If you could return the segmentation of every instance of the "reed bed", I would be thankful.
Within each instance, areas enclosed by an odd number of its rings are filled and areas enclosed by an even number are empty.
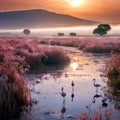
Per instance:
[[[114,88],[115,89],[119,89],[120,91],[120,53],[114,53],[116,54],[112,54],[110,59],[106,64],[106,70],[105,68],[108,79],[108,84]]]
[[[43,38],[40,40],[40,44],[45,43],[43,44],[47,44],[59,46],[77,47],[81,50],[85,52],[96,53],[109,53],[114,51],[115,52],[119,52],[120,50],[120,38],[110,37],[83,37],[79,38],[81,37],[77,37],[75,38],[51,38],[53,39],[49,38]]]
[[[25,78],[23,78],[25,72],[30,69],[42,68],[46,66],[47,67],[53,65],[60,65],[58,66],[69,64],[70,60],[66,53],[63,49],[58,47],[59,46],[77,47],[79,49],[85,52],[98,53],[104,53],[119,52],[117,53],[112,55],[106,67],[106,73],[109,79],[108,82],[109,85],[114,87],[115,88],[120,89],[120,66],[119,62],[120,60],[120,53],[119,55],[120,47],[120,38],[103,38],[99,37],[93,38],[45,38],[38,39],[40,38],[36,38],[33,40],[29,40],[29,41],[24,38],[21,37],[17,38],[11,38],[3,37],[1,38],[0,39],[0,119],[7,119],[5,120],[16,117],[15,118],[19,116],[21,112],[24,108],[32,103],[30,93]],[[87,115],[85,114],[78,119],[81,120],[87,120]],[[93,120],[95,119],[100,120],[101,118],[100,114],[95,118]],[[48,45],[41,45],[42,44],[49,44]],[[47,46],[49,45],[53,45],[53,47],[49,46]]]
[[[5,41],[0,41],[0,119],[3,120],[8,120],[12,118],[17,118],[19,117],[21,112],[24,108],[31,104],[31,98],[29,90],[27,84],[22,76],[26,70],[24,58],[22,58],[19,56],[15,54],[15,48],[9,45],[9,43]]]
[[[23,77],[26,71],[27,71],[30,69],[37,69],[37,67],[53,65],[61,65],[66,64],[69,62],[69,58],[66,54],[64,50],[61,48],[52,47],[44,46],[40,46],[36,40],[32,41],[28,41],[24,39],[20,38],[21,39],[13,38],[2,38],[0,41],[0,119],[3,120],[8,120],[12,118],[18,118],[23,110],[26,110],[24,109],[28,107],[27,106],[32,104],[32,102],[29,89],[28,87],[27,80]]]

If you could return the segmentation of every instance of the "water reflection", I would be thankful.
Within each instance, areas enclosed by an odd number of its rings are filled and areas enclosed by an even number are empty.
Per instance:
[[[112,103],[114,103],[114,109],[119,111],[120,109],[120,91],[118,90],[113,89],[110,87],[105,87],[103,91],[104,92],[106,97],[110,99],[108,100]]]
[[[70,66],[64,69],[59,69],[48,71],[45,73],[40,73],[39,75],[35,75],[36,79],[35,90],[39,91],[40,88],[41,95],[34,92],[32,92],[32,96],[38,99],[39,97],[39,103],[36,105],[41,107],[41,106],[45,106],[47,110],[50,109],[51,111],[53,110],[60,115],[58,116],[66,119],[66,116],[70,114],[71,115],[76,116],[76,114],[81,114],[84,112],[85,106],[86,106],[88,113],[90,119],[92,115],[97,106],[103,107],[103,111],[99,111],[104,114],[104,110],[108,109],[110,107],[115,112],[114,107],[116,110],[120,110],[120,104],[115,101],[110,101],[109,94],[109,95],[106,96],[102,94],[105,93],[99,89],[96,92],[96,87],[93,86],[95,85],[90,83],[92,83],[92,78],[97,78],[97,82],[94,84],[96,84],[100,83],[102,87],[105,84],[100,81],[100,72],[96,70],[100,67],[102,66],[98,65],[97,65],[92,62],[88,60],[83,56],[82,58],[79,53],[78,58],[75,59],[75,54],[71,57],[73,58],[74,56],[74,59]],[[109,99],[109,101],[105,102],[100,101],[106,97]],[[37,108],[33,108],[36,113],[39,114],[36,109]],[[40,111],[43,112],[43,107]],[[84,64],[86,63],[90,64],[88,65]],[[52,104],[50,103],[54,103],[54,107]],[[43,116],[43,118],[46,117],[46,116]],[[32,74],[32,78],[33,80],[33,76]],[[34,87],[33,85],[33,89],[34,91]],[[46,99],[43,98],[47,97],[46,98]],[[113,105],[110,104],[114,103],[113,104]],[[87,73],[88,75],[85,74]],[[110,106],[107,105],[112,105]],[[49,115],[48,117],[49,120]]]
[[[92,104],[93,103],[95,103],[97,98],[100,98],[102,96],[96,93],[97,94],[93,96]]]
[[[114,106],[114,107],[116,110],[120,110],[120,102],[116,102]]]
[[[102,105],[102,107],[107,107],[108,106],[107,102],[108,98],[105,96],[107,96],[105,92],[104,97],[102,95],[102,101],[101,99]]]
[[[72,103],[73,101],[73,100],[75,96],[74,91],[74,87],[75,85],[73,81],[72,81],[71,86],[72,86],[71,99]]]
[[[70,67],[73,69],[71,70],[76,70],[78,67],[78,63],[76,62],[72,62],[70,65]]]
[[[60,93],[63,98],[62,106],[61,111],[61,118],[62,116],[63,118],[66,111],[66,106],[65,105],[66,101],[66,97],[65,99],[66,95],[66,92],[64,92],[64,87],[61,88],[61,93]]]
[[[66,105],[65,107],[66,100],[67,99],[63,98],[62,106],[61,113],[61,117],[64,117],[64,115],[66,111]]]
[[[105,108],[109,105],[105,102],[103,102],[102,105],[103,109],[105,106]]]
[[[108,106],[107,102],[108,98],[107,98],[105,93],[104,96],[99,94],[98,95],[98,91],[95,92],[97,93],[93,96],[92,103],[96,103],[96,99],[101,98],[103,99],[101,99],[102,107],[107,107]]]

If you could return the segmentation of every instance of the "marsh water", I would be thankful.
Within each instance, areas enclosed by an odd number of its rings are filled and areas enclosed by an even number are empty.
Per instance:
[[[107,59],[108,61],[109,56],[107,55],[94,54],[84,53],[79,50],[76,48],[63,47],[63,49],[65,49],[71,60],[70,64],[64,67],[54,67],[46,71],[42,72],[38,72],[30,74],[26,74],[28,75],[26,76],[30,78],[29,84],[31,92],[32,99],[34,100],[34,103],[30,111],[22,116],[24,120],[26,119],[33,120],[57,120],[72,119],[76,119],[80,118],[81,115],[87,114],[88,118],[90,118],[98,114],[102,114],[102,120],[106,120],[108,116],[111,120],[115,119],[116,120],[120,120],[120,105],[119,98],[115,96],[114,95],[114,94],[110,92],[110,88],[106,85],[107,79],[104,75],[105,63]],[[101,87],[97,88],[93,85],[93,79],[96,79],[96,83],[101,85]],[[66,94],[65,98],[61,95],[62,91],[61,90],[63,86],[63,90]],[[103,103],[101,100],[105,98],[108,100]],[[73,80],[74,85],[71,85],[71,84]]]

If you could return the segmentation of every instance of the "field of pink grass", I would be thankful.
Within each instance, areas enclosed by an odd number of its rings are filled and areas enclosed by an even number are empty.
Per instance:
[[[24,59],[21,57],[16,55],[14,47],[10,46],[8,42],[3,40],[4,41],[0,41],[0,119],[4,120],[8,120],[11,118],[15,118],[19,116],[21,111],[22,111],[23,107],[27,106],[31,104],[31,99],[29,90],[25,81],[22,74],[26,71],[26,67],[24,67],[25,63]]]
[[[109,84],[115,86],[119,87],[118,83],[120,83],[120,63],[119,65],[120,57],[120,38],[109,38],[104,37],[82,38],[30,38],[28,41],[27,38],[19,37],[1,37],[0,40],[0,98],[1,96],[0,103],[0,118],[7,119],[11,118],[12,117],[18,117],[25,106],[31,105],[32,102],[29,89],[27,85],[27,81],[23,76],[27,70],[33,70],[38,69],[42,70],[49,66],[50,67],[53,65],[62,66],[60,65],[65,65],[69,64],[70,60],[69,57],[66,52],[61,48],[57,46],[62,46],[75,47],[84,52],[97,53],[111,53],[117,52],[116,54],[112,54],[110,61],[107,63],[106,72],[110,80]],[[80,120],[87,120],[88,117],[87,114],[83,114],[79,119]],[[101,120],[101,114],[98,114],[94,116],[93,120]],[[46,44],[48,45],[43,45]]]
[[[53,45],[59,46],[63,46],[76,47],[84,52],[92,53],[96,53],[105,54],[105,53],[112,54],[110,59],[106,64],[106,73],[109,79],[109,83],[111,86],[115,86],[116,89],[116,86],[119,90],[120,88],[120,63],[119,65],[120,57],[120,37],[76,37],[74,38],[54,38],[52,39],[48,38],[44,38],[41,40],[40,41],[41,44],[49,44],[55,46]]]
[[[116,54],[111,54],[111,58],[109,60],[106,64],[106,70],[105,68],[107,76],[109,80],[108,83],[108,84],[114,88],[115,89],[119,89],[120,91],[120,53],[114,53]]]
[[[60,48],[52,47],[47,47],[39,46],[37,41],[28,41],[24,39],[21,40],[21,38],[0,38],[0,118],[3,120],[9,120],[10,118],[14,118],[19,117],[20,113],[26,108],[24,107],[32,104],[32,102],[30,92],[27,83],[27,81],[23,76],[26,71],[30,69],[37,69],[38,67],[43,69],[42,66],[51,65],[61,65],[69,63],[69,57],[66,55],[64,50]]]
[[[107,53],[114,52],[118,51],[116,52],[120,51],[120,38],[118,37],[78,37],[74,38],[44,38],[40,39],[40,43],[43,44],[57,45],[60,46],[58,45],[62,46],[77,47],[81,50],[85,52],[98,53]]]

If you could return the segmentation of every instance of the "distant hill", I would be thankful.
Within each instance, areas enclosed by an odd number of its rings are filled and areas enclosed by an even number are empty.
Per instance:
[[[99,24],[95,21],[86,20],[75,17],[68,15],[63,14],[59,14],[45,10],[40,9],[36,9],[34,10],[24,10],[20,11],[4,12],[0,12],[0,29],[15,28],[41,28],[58,27],[63,27],[83,25],[90,25]]]

